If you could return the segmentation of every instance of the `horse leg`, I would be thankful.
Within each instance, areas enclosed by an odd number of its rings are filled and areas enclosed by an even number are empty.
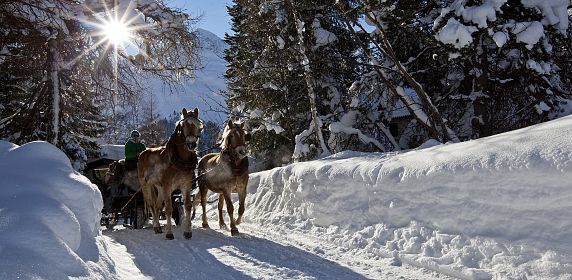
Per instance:
[[[218,216],[219,228],[222,229],[227,229],[227,227],[224,221],[224,218],[222,210],[223,210],[224,202],[224,198],[222,194],[219,194],[218,199]]]
[[[165,208],[166,222],[167,222],[166,227],[166,239],[170,240],[174,239],[174,237],[172,231],[172,221],[171,223],[173,209],[172,205],[170,188],[163,188],[163,199],[165,204]]]
[[[143,187],[144,193],[144,197],[146,201],[147,205],[149,205],[151,209],[151,214],[153,222],[153,228],[155,233],[162,233],[162,231],[159,222],[159,214],[161,204],[160,195],[157,195],[156,190],[157,192],[156,186],[151,185],[151,186],[147,185]]]
[[[246,187],[242,187],[244,188],[240,188],[238,192],[239,202],[238,217],[236,221],[237,226],[238,225],[241,223],[241,219],[245,210],[245,205],[246,191]]]
[[[184,235],[185,239],[191,239],[192,235],[191,216],[190,218],[193,207],[193,205],[190,199],[190,187],[188,188],[184,188],[182,191],[183,198],[184,204],[184,209],[185,207],[184,214],[183,227]],[[181,214],[180,212],[179,215]]]
[[[206,214],[206,206],[207,200],[208,188],[205,186],[200,186],[201,205],[202,207],[202,227],[205,228],[209,228],[209,227]]]
[[[230,219],[231,235],[234,236],[238,235],[238,229],[236,228],[236,224],[233,215],[234,207],[232,201],[230,188],[228,188],[223,191],[223,194],[227,208],[227,211]]]

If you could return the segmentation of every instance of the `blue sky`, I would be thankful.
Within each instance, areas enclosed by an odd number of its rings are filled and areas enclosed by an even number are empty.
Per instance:
[[[224,38],[224,32],[230,33],[230,17],[227,12],[226,6],[230,6],[233,2],[230,0],[167,0],[166,4],[174,7],[183,9],[187,13],[194,17],[203,14],[202,18],[197,25],[198,28],[205,29],[212,32],[221,38]]]

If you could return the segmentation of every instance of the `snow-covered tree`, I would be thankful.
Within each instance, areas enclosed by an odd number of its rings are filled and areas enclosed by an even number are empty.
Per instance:
[[[0,3],[0,70],[2,83],[0,90],[0,137],[19,144],[32,140],[47,140],[64,150],[76,164],[76,168],[81,169],[85,156],[85,149],[95,148],[97,138],[109,123],[104,122],[105,115],[114,115],[118,120],[120,113],[113,109],[139,91],[138,79],[142,73],[151,73],[168,81],[176,79],[176,74],[191,75],[196,61],[196,47],[194,35],[188,30],[192,21],[187,15],[167,7],[162,2],[151,0],[128,1],[8,0]],[[109,35],[118,30],[109,30],[111,23],[118,24],[116,28],[125,28],[132,38],[132,46],[139,51],[131,55],[122,49],[111,46]]]
[[[294,151],[296,159],[311,159],[330,150],[328,146],[329,124],[337,121],[344,114],[344,107],[348,104],[347,91],[355,76],[355,46],[340,20],[336,10],[330,1],[235,1],[235,5],[230,9],[235,34],[226,38],[230,46],[226,58],[229,62],[228,76],[230,93],[229,106],[240,115],[246,117],[253,134],[251,146],[259,157],[267,159],[286,158],[287,162]]]
[[[570,98],[570,82],[564,78],[569,76],[564,64],[556,60],[570,61],[570,52],[563,51],[569,39],[569,15],[567,11],[570,2],[566,0],[545,1],[541,0],[464,1],[457,0],[444,7],[435,22],[436,37],[443,45],[448,47],[448,54],[443,59],[448,59],[450,66],[445,77],[445,88],[441,97],[451,113],[450,120],[456,122],[457,129],[465,139],[485,136],[519,128],[551,119],[558,115],[561,103]],[[465,108],[464,112],[453,113],[450,109],[456,107]]]
[[[201,156],[205,154],[219,151],[219,144],[223,128],[221,125],[209,120],[204,123],[204,127],[200,139],[198,150],[202,152]]]
[[[445,121],[439,111],[433,103],[430,96],[424,88],[412,75],[405,64],[415,61],[416,57],[410,57],[407,62],[402,62],[403,57],[397,54],[399,52],[403,53],[403,48],[419,48],[419,43],[404,47],[400,45],[409,39],[395,41],[391,39],[400,38],[390,31],[408,30],[402,26],[413,25],[422,33],[424,28],[423,21],[417,14],[427,9],[427,2],[423,1],[417,3],[408,1],[337,1],[338,6],[346,16],[347,26],[353,32],[355,37],[359,37],[355,29],[359,28],[364,38],[359,40],[362,48],[370,60],[370,67],[380,83],[385,87],[389,99],[398,99],[413,118],[414,122],[420,126],[431,137],[443,141],[458,140],[453,131],[449,129]],[[361,13],[368,24],[374,27],[374,31],[369,32],[357,18]],[[394,30],[390,29],[398,22],[402,24]],[[394,48],[394,44],[400,46],[398,51]],[[381,127],[382,133],[386,131],[385,127]],[[385,108],[386,112],[393,108]],[[415,12],[416,7],[422,8]],[[391,141],[391,136],[385,134]]]

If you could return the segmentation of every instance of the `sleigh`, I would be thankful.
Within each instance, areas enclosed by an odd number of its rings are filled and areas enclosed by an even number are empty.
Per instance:
[[[100,224],[111,230],[117,225],[121,223],[124,227],[135,229],[142,229],[146,220],[149,216],[145,209],[143,194],[136,188],[130,188],[123,179],[126,177],[117,176],[118,171],[117,168],[123,168],[121,160],[105,159],[99,159],[88,165],[84,172],[85,176],[93,183],[98,186],[101,193],[104,204],[101,213],[101,217]],[[171,197],[173,208],[173,219],[176,225],[179,225],[182,217],[183,209],[183,202],[181,192],[174,192]]]

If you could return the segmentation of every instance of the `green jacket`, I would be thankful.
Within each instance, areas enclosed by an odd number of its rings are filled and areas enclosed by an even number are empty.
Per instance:
[[[141,142],[137,143],[135,142],[131,139],[129,139],[125,144],[125,158],[126,160],[137,159],[139,154],[140,153],[146,149],[145,145]]]

